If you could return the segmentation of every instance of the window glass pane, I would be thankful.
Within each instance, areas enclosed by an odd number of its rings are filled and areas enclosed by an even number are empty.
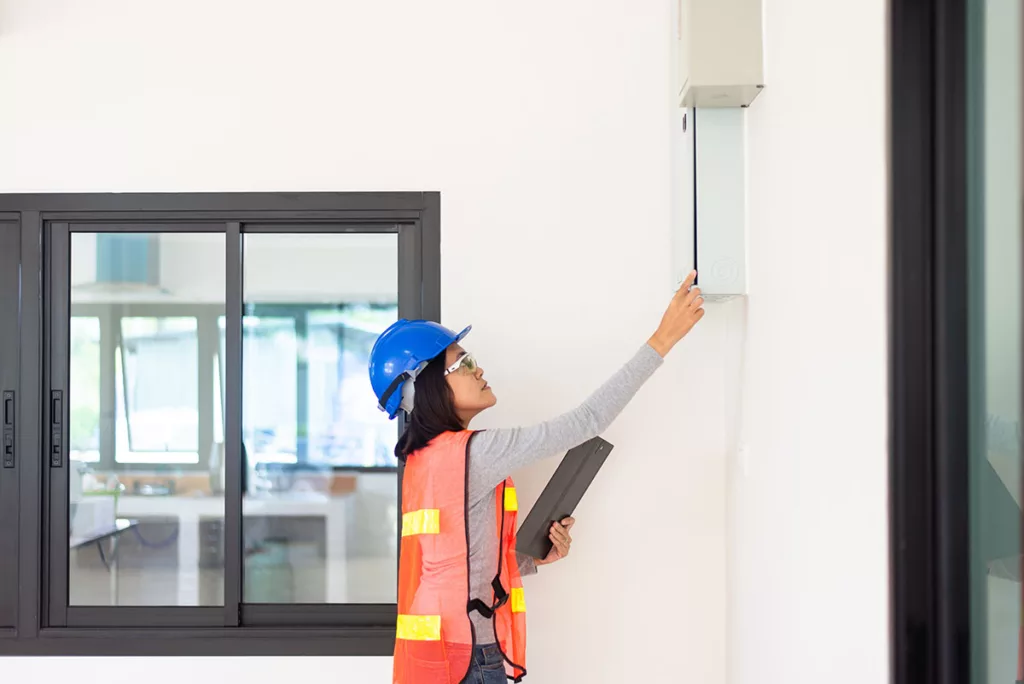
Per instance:
[[[368,352],[376,335],[397,318],[397,235],[285,235],[245,235],[243,349],[243,443],[247,466],[243,528],[245,539],[244,600],[251,603],[388,603],[396,601],[397,481],[393,453],[398,427],[377,409],[367,372]]]
[[[1024,681],[1024,650],[1021,524],[1022,480],[1021,428],[1022,286],[1022,238],[1021,193],[1022,171],[1021,47],[1022,7],[1019,0],[971,0],[969,16],[969,151],[973,166],[969,179],[971,277],[970,302],[971,400],[972,426],[970,500],[972,683],[983,684]]]
[[[70,411],[71,421],[69,426],[70,436],[69,456],[72,461],[95,463],[100,460],[100,323],[98,317],[72,316],[70,323]]]
[[[225,313],[224,234],[156,233],[72,233],[71,240],[72,269],[69,378],[69,424],[71,444],[69,470],[69,600],[71,605],[190,606],[223,604],[223,452],[217,391],[217,320]]]

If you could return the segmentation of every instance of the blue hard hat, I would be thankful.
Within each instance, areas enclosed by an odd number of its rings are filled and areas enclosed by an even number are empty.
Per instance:
[[[441,354],[451,345],[462,340],[471,330],[471,325],[458,334],[434,322],[423,320],[408,320],[402,319],[393,324],[378,337],[370,354],[369,371],[371,384],[378,401],[378,408],[387,413],[390,419],[394,419],[400,409],[409,413],[412,409],[414,380],[429,361]]]

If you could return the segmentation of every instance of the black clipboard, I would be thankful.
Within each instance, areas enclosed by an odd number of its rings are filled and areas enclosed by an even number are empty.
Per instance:
[[[553,546],[549,534],[552,523],[564,519],[572,514],[613,448],[609,442],[597,437],[568,451],[518,531],[517,536],[517,551],[536,559],[545,559]]]

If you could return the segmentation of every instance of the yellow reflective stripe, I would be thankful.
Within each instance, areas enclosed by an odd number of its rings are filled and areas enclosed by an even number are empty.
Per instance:
[[[511,591],[509,603],[511,607],[511,611],[514,613],[522,613],[526,612],[525,593],[523,588],[512,588]]]
[[[403,514],[402,525],[402,537],[421,534],[439,534],[440,530],[439,517],[439,509],[422,509]]]
[[[437,615],[400,615],[397,620],[397,638],[405,640],[428,641],[439,641],[441,633],[441,617]]]
[[[506,487],[504,495],[504,509],[507,511],[518,511],[518,501],[515,487]]]

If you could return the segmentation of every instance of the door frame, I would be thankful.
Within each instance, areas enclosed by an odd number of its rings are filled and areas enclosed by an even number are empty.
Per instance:
[[[896,684],[964,684],[970,680],[970,620],[968,508],[969,405],[967,207],[968,151],[966,0],[890,0],[889,41],[890,307],[889,311],[890,459],[891,658],[892,678]]]

